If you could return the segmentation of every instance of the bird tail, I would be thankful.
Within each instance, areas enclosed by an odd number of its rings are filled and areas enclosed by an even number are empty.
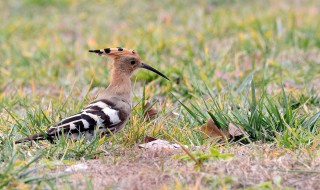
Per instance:
[[[15,141],[15,144],[18,144],[26,142],[34,141],[43,140],[47,140],[47,139],[42,133],[39,133],[32,135],[28,137]]]

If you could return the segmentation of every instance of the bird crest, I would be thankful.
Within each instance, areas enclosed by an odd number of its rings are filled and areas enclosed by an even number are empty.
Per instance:
[[[116,48],[108,48],[97,50],[89,50],[89,52],[94,53],[96,53],[100,55],[105,55],[110,57],[115,58],[123,56],[132,56],[139,57],[138,53],[134,50],[133,49],[129,49],[118,47]]]

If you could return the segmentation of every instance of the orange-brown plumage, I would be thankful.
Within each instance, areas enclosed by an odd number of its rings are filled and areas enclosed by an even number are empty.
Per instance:
[[[113,65],[110,77],[110,84],[103,92],[99,94],[95,100],[78,113],[62,120],[58,124],[51,126],[47,131],[46,129],[45,134],[39,133],[17,141],[15,142],[18,143],[34,140],[48,140],[52,141],[56,138],[63,134],[75,138],[94,134],[96,132],[106,135],[117,132],[124,127],[131,113],[132,105],[132,99],[131,76],[136,69],[144,68],[154,72],[169,80],[166,76],[150,66],[142,62],[142,60],[136,51],[123,48],[107,48],[100,50],[92,50],[88,51],[91,52],[110,57],[113,61]]]

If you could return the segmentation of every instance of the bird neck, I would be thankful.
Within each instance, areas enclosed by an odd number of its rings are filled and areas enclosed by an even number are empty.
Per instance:
[[[113,98],[115,97],[123,101],[127,101],[130,105],[132,101],[132,92],[130,75],[128,75],[128,74],[118,70],[119,69],[114,69],[111,71],[110,84],[106,89],[98,98]]]

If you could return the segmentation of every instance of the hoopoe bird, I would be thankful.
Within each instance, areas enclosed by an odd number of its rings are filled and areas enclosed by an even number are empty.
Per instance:
[[[97,96],[97,98],[78,113],[62,120],[58,123],[50,127],[45,132],[32,135],[26,138],[15,141],[16,144],[29,141],[48,140],[52,142],[60,136],[64,135],[70,138],[78,139],[80,137],[91,137],[95,134],[99,134],[100,136],[109,135],[117,132],[123,128],[128,120],[132,109],[132,95],[131,76],[138,68],[143,68],[154,72],[168,80],[169,80],[165,75],[152,67],[142,62],[142,60],[135,50],[120,48],[108,48],[100,50],[89,50],[89,52],[95,53],[101,56],[106,56],[113,59],[113,66],[111,71],[110,84],[104,91]]]

